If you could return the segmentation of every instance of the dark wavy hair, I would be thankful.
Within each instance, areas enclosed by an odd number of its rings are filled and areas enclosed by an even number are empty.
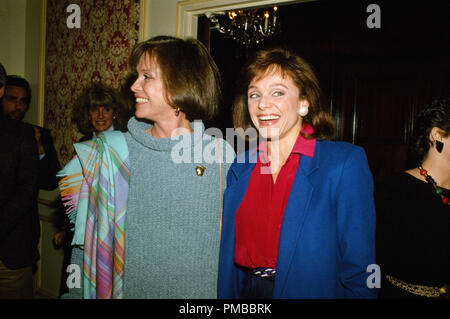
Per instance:
[[[330,115],[323,110],[323,95],[317,78],[310,64],[302,58],[288,49],[281,47],[275,47],[260,50],[255,52],[242,69],[240,75],[235,91],[235,96],[233,104],[233,119],[234,127],[246,129],[253,126],[248,109],[248,87],[253,80],[264,77],[270,71],[280,71],[283,76],[287,75],[291,77],[293,81],[300,90],[300,97],[308,99],[309,104],[309,113],[303,118],[303,122],[309,124],[314,128],[314,132],[313,136],[307,136],[301,132],[306,138],[318,137],[324,139],[334,139],[336,132],[335,123]]]
[[[182,112],[185,113],[187,119],[191,121],[196,119],[207,120],[211,119],[217,115],[222,96],[221,85],[221,77],[217,66],[208,51],[202,43],[195,39],[184,39],[168,36],[156,36],[146,41],[138,43],[133,49],[129,62],[131,70],[135,70],[141,57],[147,54],[149,58],[154,59],[161,70],[164,87],[166,91],[166,99],[173,108],[179,107]]]
[[[90,137],[94,133],[95,129],[91,123],[89,116],[89,111],[91,108],[100,106],[109,107],[113,109],[115,117],[113,120],[114,129],[125,132],[127,129],[127,122],[130,116],[130,114],[120,94],[113,88],[99,84],[95,84],[85,90],[78,98],[75,103],[73,113],[73,119],[76,124],[79,131],[84,135]]]
[[[416,120],[415,125],[414,136],[411,144],[410,151],[419,161],[423,161],[430,148],[433,144],[429,137],[432,129],[436,127],[444,131],[444,137],[450,136],[450,98],[434,99],[430,104],[426,105],[420,112]]]

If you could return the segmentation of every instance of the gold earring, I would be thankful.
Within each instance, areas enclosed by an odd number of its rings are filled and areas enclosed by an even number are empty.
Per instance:
[[[175,109],[175,115],[178,116],[179,116],[180,110],[179,106],[178,108],[177,106]]]

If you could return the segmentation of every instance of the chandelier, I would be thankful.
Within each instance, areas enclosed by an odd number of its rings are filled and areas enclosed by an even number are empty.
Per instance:
[[[215,29],[222,34],[233,39],[239,43],[248,46],[253,44],[257,44],[269,38],[279,32],[279,19],[277,19],[278,6],[271,9],[266,8],[245,10],[233,10],[225,12],[217,12],[211,13],[209,12],[205,14],[211,23],[211,29]]]

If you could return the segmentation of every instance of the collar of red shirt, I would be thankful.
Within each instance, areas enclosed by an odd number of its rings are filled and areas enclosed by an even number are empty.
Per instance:
[[[316,138],[309,139],[305,138],[302,134],[299,134],[295,144],[291,152],[291,153],[302,154],[313,158],[315,148]],[[260,159],[262,163],[269,163],[267,153],[267,140],[262,140],[256,149],[260,152]],[[304,122],[302,126],[301,132],[307,135],[311,135],[315,132],[312,126]]]

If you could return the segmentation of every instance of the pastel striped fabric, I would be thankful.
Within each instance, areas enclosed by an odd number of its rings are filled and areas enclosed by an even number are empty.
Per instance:
[[[65,176],[60,183],[60,189],[62,198],[71,222],[75,224],[75,230],[72,245],[84,247],[83,284],[83,297],[87,299],[95,298],[102,299],[119,299],[123,297],[123,280],[125,237],[125,221],[129,184],[129,157],[128,148],[123,134],[118,131],[102,132],[95,140],[74,144],[77,155],[58,175]]]

